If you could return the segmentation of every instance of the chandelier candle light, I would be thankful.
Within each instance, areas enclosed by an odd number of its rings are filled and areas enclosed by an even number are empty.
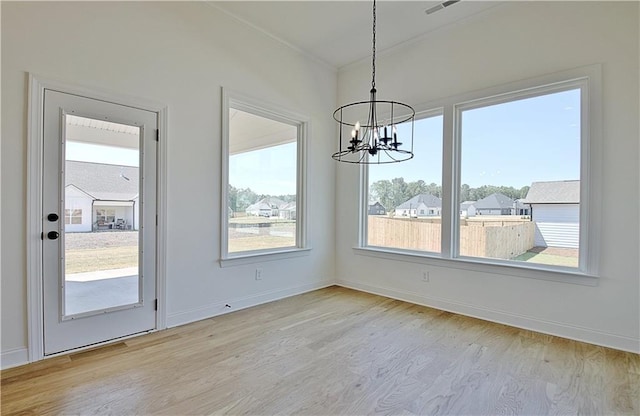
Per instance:
[[[413,158],[413,132],[415,112],[411,106],[400,102],[376,99],[376,86],[375,82],[376,68],[376,0],[373,4],[372,68],[372,79],[369,101],[361,101],[344,105],[335,110],[333,117],[340,125],[339,142],[339,151],[332,155],[333,159],[342,162],[361,164],[384,164],[404,161]],[[411,132],[403,139],[406,143],[399,141],[397,125],[406,123],[406,128]],[[346,141],[349,136],[343,138],[343,131],[350,132],[350,140]],[[364,124],[359,123],[362,118],[367,114]],[[382,114],[382,118],[378,118],[378,114]]]

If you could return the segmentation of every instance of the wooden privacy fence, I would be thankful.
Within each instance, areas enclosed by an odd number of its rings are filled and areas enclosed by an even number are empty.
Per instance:
[[[526,252],[534,246],[534,238],[535,228],[534,223],[529,220],[518,217],[512,217],[500,219],[493,218],[481,219],[476,217],[468,220],[461,220],[460,235],[460,254],[466,256],[510,259]],[[439,218],[428,219],[400,218],[370,215],[368,219],[368,245],[434,252],[439,252],[441,248],[441,226]]]

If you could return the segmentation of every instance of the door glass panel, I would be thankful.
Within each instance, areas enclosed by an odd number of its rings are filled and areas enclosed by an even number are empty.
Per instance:
[[[140,303],[141,284],[139,271],[140,187],[139,165],[141,128],[66,114],[65,119],[64,217],[64,283],[63,287],[64,315],[76,315]]]

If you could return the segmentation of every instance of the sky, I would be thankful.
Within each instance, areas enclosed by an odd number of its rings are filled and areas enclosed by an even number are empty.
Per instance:
[[[461,183],[474,188],[484,185],[509,186],[519,189],[536,181],[569,180],[580,178],[580,90],[576,89],[517,101],[462,111],[461,146]],[[414,160],[388,165],[371,165],[369,171],[369,182],[403,176],[407,183],[420,179],[428,183],[442,184],[442,115],[415,121],[414,148]],[[408,129],[398,128],[399,137],[407,136]]]

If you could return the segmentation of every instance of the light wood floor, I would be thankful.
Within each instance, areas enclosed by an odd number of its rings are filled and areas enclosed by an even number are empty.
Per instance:
[[[128,340],[99,349],[59,357],[2,372],[2,414],[111,414],[116,415],[139,414],[319,414],[326,415],[349,414],[520,414],[524,415],[575,414],[591,415],[640,414],[640,356],[509,327],[337,287],[332,287],[184,326]]]

